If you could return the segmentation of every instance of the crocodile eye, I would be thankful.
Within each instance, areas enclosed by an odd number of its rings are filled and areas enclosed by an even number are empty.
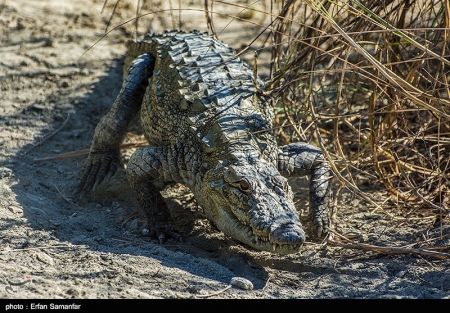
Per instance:
[[[243,179],[239,181],[239,186],[241,191],[248,192],[251,190],[251,186],[250,182],[246,179]]]

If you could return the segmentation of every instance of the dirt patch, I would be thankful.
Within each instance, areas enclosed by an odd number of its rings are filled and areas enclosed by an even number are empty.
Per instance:
[[[447,297],[450,292],[450,272],[448,262],[409,256],[389,257],[308,242],[301,253],[284,257],[249,250],[225,237],[210,225],[188,191],[179,184],[166,190],[171,211],[178,221],[177,226],[187,236],[184,244],[169,242],[163,246],[139,235],[134,203],[123,176],[119,175],[108,189],[76,203],[71,199],[83,160],[79,158],[56,161],[34,161],[47,156],[88,147],[96,124],[113,101],[120,88],[125,39],[133,37],[132,26],[118,29],[86,54],[80,57],[104,30],[108,18],[99,14],[103,1],[28,1],[0,2],[0,95],[0,298],[119,298],[192,297],[213,293],[226,287],[233,276],[244,276],[256,286],[252,292],[232,288],[215,296],[221,298],[253,298],[396,297],[433,298]],[[448,238],[450,227],[427,217],[405,218],[397,214],[395,218],[384,212],[370,212],[363,203],[347,194],[342,194],[336,218],[337,230],[354,239],[381,245],[405,245],[443,235]],[[220,37],[237,49],[257,31],[253,25],[233,21]],[[203,12],[184,12],[181,18],[186,29],[204,29]],[[169,28],[179,20],[178,15],[165,19],[152,18],[155,29]],[[124,7],[116,18],[123,20],[133,15],[134,7]],[[230,18],[225,16],[216,20],[217,27],[228,24]],[[431,242],[441,246],[449,244],[448,239]],[[304,204],[304,192],[299,199],[299,208]],[[261,16],[249,16],[258,21]]]

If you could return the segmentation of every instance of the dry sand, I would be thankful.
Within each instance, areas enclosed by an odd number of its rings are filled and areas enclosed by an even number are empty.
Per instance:
[[[109,14],[99,14],[103,1],[97,0],[61,1],[57,0],[37,1],[0,1],[0,298],[185,298],[209,295],[226,287],[234,276],[244,276],[254,284],[254,290],[248,291],[232,288],[213,296],[219,298],[326,298],[334,297],[393,298],[397,297],[434,298],[448,297],[450,293],[450,275],[449,262],[414,256],[389,256],[322,245],[317,242],[308,242],[299,254],[283,257],[250,250],[225,237],[207,222],[189,192],[180,185],[169,188],[166,193],[171,211],[186,239],[184,243],[169,242],[163,245],[139,235],[134,201],[123,177],[119,174],[110,187],[80,202],[71,199],[84,159],[76,158],[59,161],[34,161],[41,158],[60,153],[87,148],[97,122],[111,104],[121,85],[122,61],[126,39],[133,37],[133,26],[118,29],[85,55],[80,56],[104,30]],[[449,226],[436,223],[431,219],[391,218],[384,212],[370,212],[367,205],[345,193],[340,200],[336,217],[337,230],[355,240],[381,245],[399,246],[450,233]],[[220,35],[222,39],[237,49],[260,30],[253,25],[235,21]],[[186,11],[181,16],[184,29],[206,28],[202,12]],[[170,28],[178,23],[179,15],[166,15],[166,19],[154,18],[152,24],[157,29]],[[131,5],[122,8],[113,24],[132,16],[135,8]],[[225,16],[215,19],[217,29],[221,29],[231,18]],[[307,189],[303,187],[298,207],[303,206]],[[448,245],[448,239],[432,243],[441,246]],[[263,17],[256,15],[251,19],[259,24]],[[141,21],[141,30],[151,22]],[[381,198],[386,196],[380,192],[372,191]]]

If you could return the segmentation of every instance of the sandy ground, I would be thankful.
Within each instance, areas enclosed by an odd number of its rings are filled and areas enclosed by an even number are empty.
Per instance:
[[[99,13],[103,2],[90,0],[68,1],[51,0],[43,1],[0,1],[0,298],[183,298],[209,296],[221,298],[392,298],[396,297],[441,298],[450,296],[450,262],[415,256],[387,256],[308,242],[301,253],[284,257],[249,250],[218,233],[205,219],[190,193],[181,186],[170,187],[165,193],[178,229],[183,233],[186,239],[184,243],[169,242],[163,245],[139,235],[134,201],[120,173],[110,187],[82,201],[71,200],[84,158],[47,161],[36,160],[63,152],[87,148],[97,122],[112,102],[120,87],[125,39],[133,37],[132,26],[118,29],[85,55],[80,57],[104,30],[108,15]],[[381,245],[398,246],[417,243],[414,247],[425,247],[429,244],[440,246],[448,245],[448,239],[433,240],[441,234],[448,238],[450,227],[426,216],[395,214],[395,205],[390,212],[373,212],[364,204],[346,193],[340,198],[336,219],[337,231],[355,240]],[[234,22],[220,36],[225,41],[237,49],[258,30],[254,25]],[[180,16],[184,27],[204,29],[203,13],[191,11]],[[254,290],[248,291],[232,288],[214,295],[227,286],[233,276],[247,277],[254,285]],[[179,16],[162,19],[154,18],[152,24],[157,30],[178,24]],[[134,9],[132,5],[122,8],[112,24],[132,16]],[[224,16],[215,20],[218,25],[225,25],[231,18]],[[257,15],[251,19],[259,23],[262,18]],[[305,204],[300,196],[299,207]]]

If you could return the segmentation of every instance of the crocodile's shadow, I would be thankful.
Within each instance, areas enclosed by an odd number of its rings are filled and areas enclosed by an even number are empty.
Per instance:
[[[132,233],[123,228],[123,222],[132,214],[134,205],[127,191],[125,197],[115,194],[113,190],[109,195],[92,197],[80,202],[72,200],[73,191],[78,179],[84,158],[73,158],[61,160],[35,161],[57,151],[64,152],[78,150],[88,147],[96,124],[112,103],[120,88],[122,76],[123,59],[116,59],[102,77],[93,85],[92,90],[80,98],[52,95],[51,102],[56,103],[64,101],[70,103],[71,119],[57,135],[30,150],[30,146],[26,146],[7,162],[13,171],[15,183],[12,187],[18,201],[23,208],[24,217],[33,228],[47,230],[59,240],[73,244],[86,246],[92,250],[107,253],[141,255],[157,259],[163,266],[176,267],[196,275],[228,284],[232,276],[243,276],[251,280],[257,289],[263,287],[269,275],[263,267],[251,262],[242,254],[233,253],[225,241],[213,241],[219,246],[208,251],[190,244],[192,238],[188,238],[188,242],[181,244],[170,242],[165,245],[161,245]],[[61,125],[68,111],[57,106],[55,110],[45,113],[54,115],[54,122],[46,127],[46,131],[38,137],[37,142]],[[8,121],[27,119],[41,113],[26,108],[19,115],[1,118]],[[211,260],[218,267],[228,269],[225,274],[218,274],[213,271],[202,268],[201,264],[211,264]],[[189,260],[173,260],[169,255],[178,251],[191,256]],[[189,264],[195,257],[207,261],[196,266]],[[179,211],[183,209],[175,201],[169,200],[171,207]],[[200,238],[194,236],[193,241]],[[194,219],[186,223],[193,223]]]

